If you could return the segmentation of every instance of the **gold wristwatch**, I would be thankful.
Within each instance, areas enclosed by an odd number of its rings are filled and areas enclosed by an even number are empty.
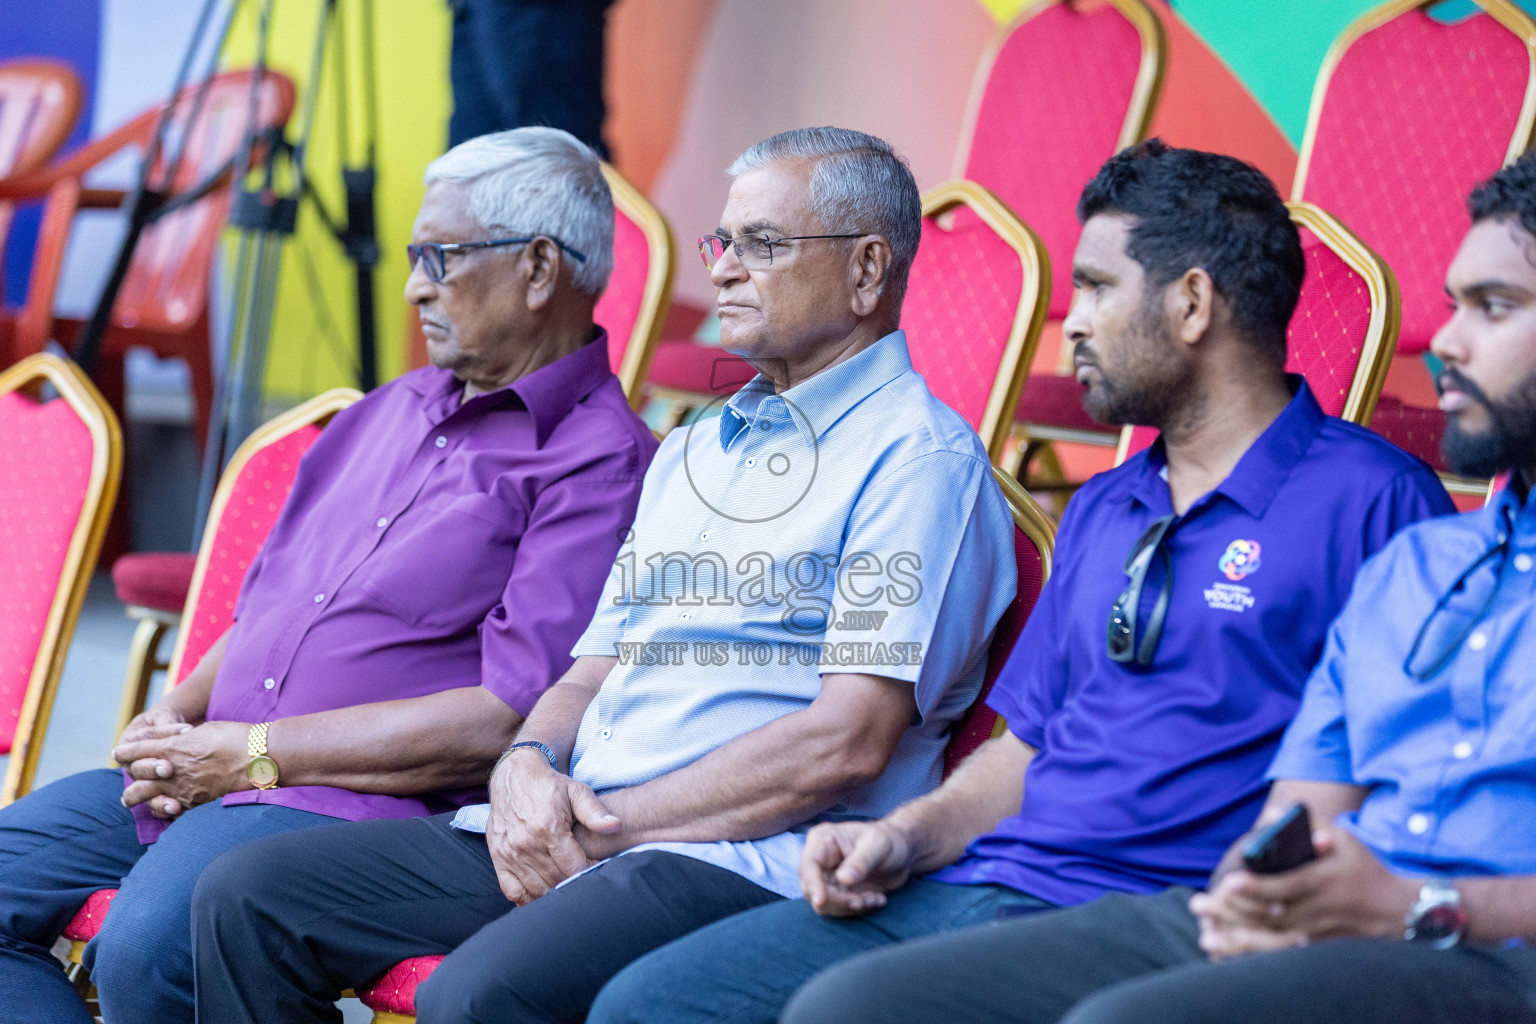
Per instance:
[[[250,759],[246,767],[246,775],[251,784],[262,791],[277,788],[280,774],[278,766],[274,759],[267,754],[267,735],[271,723],[263,723],[250,726],[248,737],[248,754]]]

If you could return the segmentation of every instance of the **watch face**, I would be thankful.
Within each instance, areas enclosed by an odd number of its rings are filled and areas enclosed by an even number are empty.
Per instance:
[[[262,755],[251,759],[247,766],[246,773],[249,781],[258,789],[268,789],[273,787],[278,783],[279,773],[276,762],[269,757]]]
[[[1458,906],[1446,904],[1428,908],[1416,918],[1413,925],[1414,939],[1431,943],[1441,943],[1454,942],[1460,935],[1465,925],[1465,914]]]

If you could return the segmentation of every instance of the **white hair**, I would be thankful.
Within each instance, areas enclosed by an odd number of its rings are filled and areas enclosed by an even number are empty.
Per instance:
[[[921,197],[909,167],[886,141],[859,131],[830,127],[810,127],[783,132],[753,145],[734,161],[726,173],[733,178],[781,160],[814,160],[810,184],[810,204],[828,233],[872,234],[882,236],[892,248],[891,285],[898,305],[904,294],[908,275],[921,238]]]
[[[613,263],[614,211],[611,193],[594,150],[563,130],[545,127],[526,127],[476,137],[458,145],[428,164],[423,181],[427,187],[446,182],[464,190],[471,214],[489,231],[511,237],[546,235],[585,255],[584,262],[561,252],[572,268],[572,284],[584,294],[600,295],[609,280]]]

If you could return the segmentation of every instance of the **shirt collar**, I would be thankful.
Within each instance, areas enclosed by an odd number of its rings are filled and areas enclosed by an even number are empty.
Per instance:
[[[861,401],[912,368],[904,331],[899,329],[884,336],[868,348],[790,388],[780,396],[775,395],[772,382],[761,373],[754,377],[724,405],[720,418],[720,444],[727,450],[732,440],[754,420],[762,406],[778,397],[788,408],[788,417],[809,443],[815,444],[848,412]]]
[[[1255,518],[1260,518],[1292,470],[1305,455],[1327,418],[1306,383],[1299,375],[1287,374],[1294,397],[1244,454],[1227,477],[1212,493],[1224,495]],[[1166,449],[1160,436],[1148,453],[1148,460],[1132,492],[1133,496],[1149,507],[1160,508],[1168,504],[1168,485],[1160,475],[1166,465]]]
[[[498,405],[510,394],[516,395],[534,420],[536,446],[542,446],[556,427],[576,405],[611,376],[606,330],[598,326],[595,338],[577,350],[497,390],[483,393],[460,405],[457,400],[463,385],[449,370],[432,368],[431,372],[407,377],[406,384],[425,400],[441,399],[449,403],[448,409]]]
[[[1500,492],[1493,503],[1495,510],[1495,520],[1501,531],[1513,534],[1517,532],[1528,533],[1536,530],[1536,499],[1526,487],[1518,471],[1511,474],[1509,482]]]

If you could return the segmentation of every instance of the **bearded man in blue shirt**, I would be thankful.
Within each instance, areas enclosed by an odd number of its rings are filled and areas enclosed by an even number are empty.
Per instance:
[[[1229,157],[1169,148],[1153,140],[1113,157],[1085,189],[1077,210],[1084,227],[1074,262],[1075,305],[1065,323],[1089,412],[1105,423],[1157,426],[1163,437],[1151,450],[1090,481],[1067,507],[1058,537],[1055,571],[988,701],[1010,728],[975,753],[941,788],[875,821],[829,823],[812,830],[800,866],[806,900],[763,906],[710,926],[637,961],[608,984],[588,1019],[592,1022],[774,1021],[799,986],[840,961],[899,955],[940,933],[1095,900],[1107,893],[1152,893],[1204,884],[1227,847],[1251,827],[1264,799],[1265,773],[1359,567],[1402,527],[1452,507],[1428,468],[1366,431],[1324,415],[1302,380],[1284,374],[1286,328],[1298,300],[1304,261],[1295,229],[1273,185],[1257,170]],[[797,1021],[848,1020],[865,1000],[917,1020],[950,1020],[926,1000],[960,978],[975,986],[975,964],[946,962],[869,984],[832,986],[845,999],[816,1002]],[[1056,967],[1063,983],[1083,972]]]

